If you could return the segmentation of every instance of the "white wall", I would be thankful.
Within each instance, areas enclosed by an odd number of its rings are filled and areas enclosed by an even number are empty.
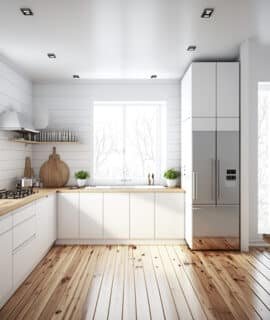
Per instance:
[[[262,243],[262,236],[257,233],[257,221],[258,217],[257,212],[257,156],[258,120],[257,116],[258,100],[258,82],[263,81],[270,81],[270,47],[262,44],[255,40],[251,39],[242,44],[240,53],[241,67],[241,155],[241,215],[242,225],[241,229],[242,237],[242,248],[247,250],[248,242],[253,245]]]
[[[0,113],[7,107],[14,107],[17,111],[26,112],[31,116],[32,110],[32,83],[22,75],[9,66],[4,59],[0,57]],[[25,156],[31,156],[31,146],[25,146],[21,144],[8,141],[13,139],[14,134],[5,132],[0,130],[0,189],[5,188],[10,188],[15,186],[16,178],[20,178],[23,174]]]
[[[167,101],[167,167],[180,167],[180,85],[179,81],[152,80],[136,81],[90,81],[76,80],[79,82],[53,83],[39,83],[33,85],[33,105],[34,117],[38,123],[41,117],[46,117],[46,112],[48,115],[48,126],[51,128],[70,128],[76,131],[82,144],[76,145],[57,145],[57,150],[61,157],[69,166],[71,170],[71,178],[68,184],[75,183],[73,176],[75,171],[79,169],[86,169],[91,171],[92,158],[91,141],[91,107],[94,101]],[[33,161],[34,169],[38,171],[43,162],[47,159],[53,145],[33,146]]]

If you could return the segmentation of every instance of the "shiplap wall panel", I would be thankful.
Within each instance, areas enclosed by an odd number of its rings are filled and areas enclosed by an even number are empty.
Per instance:
[[[12,107],[21,112],[26,112],[31,118],[32,114],[32,83],[19,73],[0,60],[0,114],[6,107]],[[15,133],[0,131],[0,189],[5,188],[11,188],[15,186],[16,179],[21,177],[23,175],[24,167],[24,161],[26,156],[32,156],[32,150],[31,146],[25,146],[24,144],[14,143],[12,140]]]
[[[69,165],[71,172],[71,177],[69,184],[75,183],[74,177],[74,172],[80,169],[85,169],[92,172],[92,144],[91,109],[94,101],[167,101],[167,167],[180,167],[180,85],[179,81],[107,81],[95,81],[97,82],[67,83],[39,83],[33,85],[33,108],[34,118],[38,117],[45,112],[48,114],[49,128],[69,128],[75,131],[79,137],[81,144],[77,145],[57,145],[57,150],[63,160]],[[35,171],[39,171],[41,165],[48,157],[51,152],[52,145],[35,145],[33,148],[33,163]]]

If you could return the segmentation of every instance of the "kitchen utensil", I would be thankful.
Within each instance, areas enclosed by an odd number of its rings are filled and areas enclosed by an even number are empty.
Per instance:
[[[33,175],[33,170],[31,166],[31,161],[30,157],[26,157],[25,160],[24,176],[24,178],[31,178]]]

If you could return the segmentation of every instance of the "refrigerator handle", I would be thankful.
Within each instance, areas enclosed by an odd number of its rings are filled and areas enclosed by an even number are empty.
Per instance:
[[[197,179],[196,172],[192,172],[192,198],[193,200],[197,200]]]
[[[211,200],[215,200],[216,188],[215,170],[216,165],[216,161],[215,159],[211,159],[211,173],[212,177],[210,178],[212,178],[211,189]]]
[[[220,199],[220,160],[217,160],[217,199]]]

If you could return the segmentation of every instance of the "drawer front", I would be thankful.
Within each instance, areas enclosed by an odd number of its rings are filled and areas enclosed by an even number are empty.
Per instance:
[[[14,227],[13,232],[13,250],[17,249],[20,246],[36,234],[36,216],[34,216],[29,219]]]
[[[0,251],[1,255],[0,262],[0,310],[9,297],[11,293],[12,289],[12,231],[8,231],[10,232],[5,232],[4,234],[0,235]]]
[[[14,287],[17,288],[25,279],[31,271],[32,271],[36,264],[36,259],[35,255],[36,251],[36,239],[37,238],[33,237],[18,250],[13,254],[13,258],[14,278]]]
[[[23,207],[14,213],[13,218],[13,225],[16,226],[18,224],[31,217],[35,214],[35,208],[34,204],[33,204]]]
[[[4,217],[0,219],[0,235],[4,233],[12,228],[12,216],[7,216],[9,217]]]

